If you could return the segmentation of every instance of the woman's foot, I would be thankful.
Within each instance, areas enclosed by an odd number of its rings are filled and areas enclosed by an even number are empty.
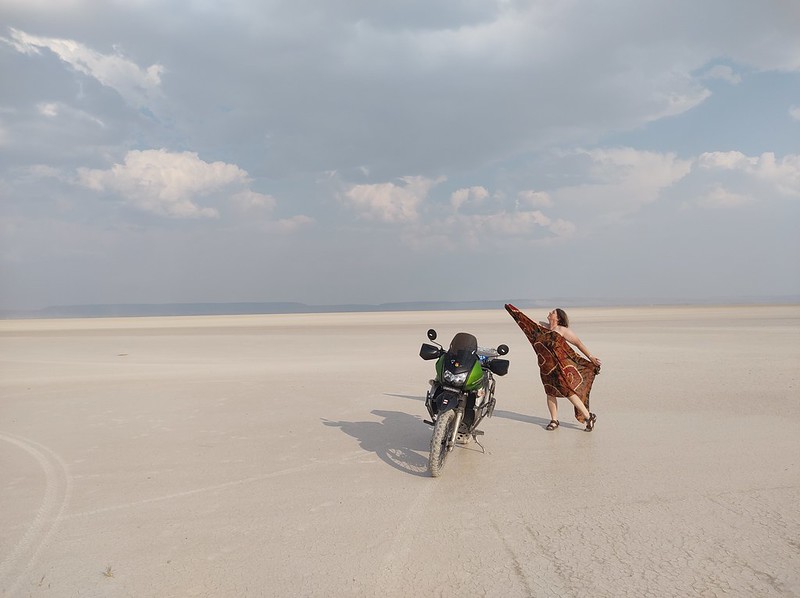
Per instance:
[[[551,431],[556,429],[560,425],[558,420],[551,420],[548,425],[547,424],[546,430]]]
[[[593,430],[597,418],[596,414],[590,412],[586,424],[585,431],[590,432]]]

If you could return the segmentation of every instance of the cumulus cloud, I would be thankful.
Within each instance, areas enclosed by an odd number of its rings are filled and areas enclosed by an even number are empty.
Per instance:
[[[505,193],[502,189],[495,190],[482,186],[459,188],[450,194],[449,203],[453,210],[445,215],[440,204],[425,202],[433,187],[444,181],[444,177],[434,179],[421,176],[408,176],[396,182],[351,186],[339,199],[366,219],[403,225],[414,224],[414,227],[405,227],[402,238],[414,246],[425,247],[435,244],[452,249],[458,246],[497,248],[511,242],[547,242],[571,237],[576,233],[577,225],[560,214],[550,216],[539,208],[553,208],[555,203],[548,192],[530,190],[519,192],[515,200],[504,201]],[[481,213],[462,210],[466,206],[481,207]]]
[[[92,190],[117,193],[132,205],[144,211],[175,218],[206,218],[219,216],[216,209],[196,205],[195,198],[206,196],[229,187],[246,187],[250,181],[247,172],[235,165],[221,162],[208,163],[202,160],[193,152],[172,153],[163,149],[128,152],[123,163],[114,165],[108,170],[80,168],[78,172],[78,182]],[[250,202],[270,204],[271,198],[244,189],[233,194],[238,198]]]
[[[573,224],[560,219],[554,220],[544,214],[540,210],[528,211],[506,212],[489,215],[480,215],[470,217],[475,228],[486,233],[495,234],[507,237],[529,237],[538,228],[544,228],[557,236],[567,236],[573,233],[575,229]]]
[[[575,224],[569,221],[562,219],[556,219],[549,224],[549,229],[555,236],[564,238],[572,236],[576,232],[577,228]]]
[[[489,193],[485,187],[481,186],[472,186],[474,187],[460,189],[452,193],[450,201],[454,209],[457,210],[463,205],[467,203],[480,203],[489,197]]]
[[[432,187],[444,181],[443,177],[434,179],[421,176],[409,176],[401,178],[402,184],[388,183],[354,185],[341,195],[341,199],[363,217],[367,219],[393,223],[410,222],[417,219],[419,206],[427,196]]]
[[[663,153],[638,150],[627,147],[617,148],[600,148],[588,151],[580,150],[574,155],[589,157],[589,163],[583,175],[589,182],[583,184],[558,188],[550,191],[557,203],[564,202],[578,205],[585,210],[590,208],[603,213],[607,220],[612,220],[621,215],[638,211],[642,206],[656,201],[664,191],[685,177],[691,172],[692,161],[678,158],[675,153]]]
[[[709,169],[714,168],[726,170],[734,170],[739,169],[744,170],[752,167],[758,159],[751,158],[740,152],[736,151],[730,151],[728,152],[707,152],[702,154],[698,159],[698,164],[701,168],[705,168]]]
[[[733,192],[725,188],[719,184],[715,184],[712,188],[700,197],[699,204],[704,207],[715,208],[729,208],[741,206],[752,201],[751,197],[738,193]]]
[[[105,86],[115,90],[127,101],[137,107],[145,106],[149,97],[158,92],[164,67],[156,63],[143,69],[126,57],[116,47],[113,54],[102,54],[77,41],[67,39],[35,36],[10,27],[10,39],[0,38],[19,52],[28,55],[38,55],[43,50],[49,50],[78,72],[92,77]]]
[[[551,197],[547,192],[528,190],[524,190],[517,194],[518,205],[522,207],[550,207],[553,205],[553,201]]]
[[[684,177],[691,170],[691,160],[680,160],[675,153],[662,153],[638,150],[630,147],[622,148],[603,148],[585,152],[592,160],[592,173],[596,179],[634,189],[644,189],[655,190],[669,186]]]
[[[575,233],[576,227],[572,222],[559,218],[552,218],[537,210],[525,210],[521,211],[501,211],[491,214],[454,214],[441,221],[429,224],[422,230],[415,230],[414,243],[421,247],[432,245],[453,249],[466,246],[474,249],[479,247],[494,250],[510,243],[550,242],[554,240],[568,238]]]
[[[758,156],[749,156],[737,151],[729,152],[708,152],[701,155],[698,159],[698,166],[702,169],[724,171],[735,171],[768,185],[784,196],[800,197],[800,155],[796,154],[787,155],[778,160],[773,152],[766,152]]]
[[[789,110],[789,116],[795,120],[800,121],[800,106],[792,106]]]

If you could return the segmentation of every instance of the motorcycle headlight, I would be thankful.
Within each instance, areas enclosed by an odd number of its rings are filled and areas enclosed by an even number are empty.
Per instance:
[[[445,370],[443,373],[443,378],[445,382],[455,385],[462,385],[465,383],[467,376],[466,372],[458,374],[453,374],[452,372]]]

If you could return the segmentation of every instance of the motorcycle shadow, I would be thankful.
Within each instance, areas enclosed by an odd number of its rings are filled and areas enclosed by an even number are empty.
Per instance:
[[[541,417],[525,415],[510,411],[496,408],[492,416],[517,421],[524,423],[530,423],[545,428],[549,422],[549,418],[541,418]],[[422,402],[426,401],[424,396],[417,396],[388,393],[383,393],[387,396],[415,400]],[[565,424],[569,427],[570,427],[570,424]],[[571,426],[576,428],[579,426]]]
[[[342,431],[356,439],[365,451],[374,452],[382,461],[403,472],[419,476],[428,476],[428,454],[430,446],[430,428],[422,423],[420,418],[402,412],[379,410],[374,410],[370,413],[383,418],[383,422],[367,421],[356,422],[321,420],[325,426],[339,427]]]

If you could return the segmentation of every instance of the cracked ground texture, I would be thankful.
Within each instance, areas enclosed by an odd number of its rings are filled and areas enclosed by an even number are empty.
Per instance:
[[[559,401],[561,425],[554,433],[543,430],[549,420],[535,356],[518,328],[498,304],[498,310],[480,311],[0,322],[0,596],[175,596],[555,597],[800,596],[800,440],[800,306],[572,309],[569,317],[582,340],[604,362],[590,400],[599,422],[590,435],[576,422],[566,401]],[[422,401],[434,367],[416,355],[429,327],[436,327],[443,342],[462,329],[474,333],[482,345],[510,344],[510,373],[497,381],[497,407],[479,442],[455,448],[438,479],[426,474],[431,431]]]

